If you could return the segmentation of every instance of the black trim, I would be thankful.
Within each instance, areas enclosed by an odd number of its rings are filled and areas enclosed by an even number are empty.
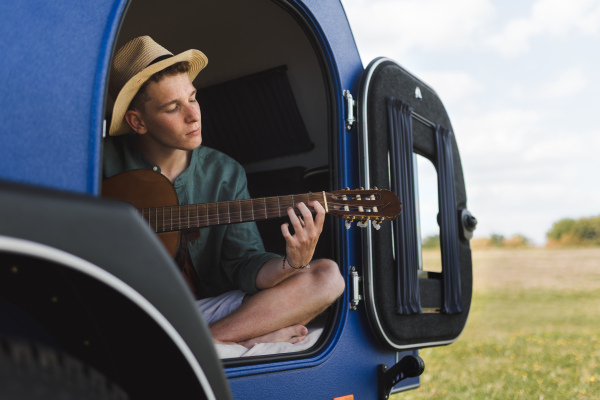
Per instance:
[[[424,312],[420,314],[398,314],[397,289],[407,290],[400,275],[415,271],[418,266],[412,254],[418,250],[418,240],[410,225],[416,217],[408,203],[415,203],[414,192],[401,186],[412,180],[412,163],[397,161],[395,167],[389,167],[388,158],[400,157],[412,161],[411,153],[421,154],[435,165],[442,185],[440,199],[443,204],[440,214],[455,215],[460,208],[466,208],[466,193],[458,149],[453,134],[445,134],[438,140],[432,126],[445,126],[451,131],[451,123],[442,102],[432,89],[409,73],[393,60],[380,58],[371,62],[363,75],[358,102],[363,149],[366,165],[363,171],[363,185],[386,189],[393,185],[402,192],[403,216],[397,224],[404,224],[405,231],[382,228],[378,231],[372,229],[364,235],[365,262],[364,280],[367,314],[373,330],[387,347],[397,350],[404,350],[448,344],[456,340],[465,327],[470,307],[472,291],[472,270],[471,255],[468,241],[460,239],[459,230],[451,217],[445,222],[442,235],[447,242],[443,245],[445,275],[428,274],[428,278],[418,278],[418,289],[408,289],[413,293],[400,293],[400,296],[419,294],[421,307],[443,312]],[[401,100],[411,108],[410,115],[420,123],[412,123],[412,145],[409,139],[402,137],[403,143],[395,143],[390,137],[388,101],[391,97]],[[456,298],[462,303],[462,313],[456,306]],[[415,96],[417,86],[422,96]],[[399,237],[405,234],[414,238]],[[446,294],[451,300],[444,301]],[[443,158],[437,159],[440,152]]]
[[[64,251],[83,259],[103,269],[128,285],[149,301],[171,324],[190,348],[207,377],[217,397],[230,398],[229,387],[206,325],[197,309],[191,293],[173,261],[154,234],[132,206],[121,202],[3,182],[0,182],[0,235],[12,237],[42,244]],[[88,293],[87,289],[74,284],[73,288],[84,295]],[[98,320],[110,324],[112,320],[108,318]],[[152,346],[164,345],[155,341]],[[94,284],[94,279],[90,280],[90,289]],[[112,310],[117,313],[126,308]],[[95,293],[102,292],[100,287]]]
[[[401,315],[418,314],[422,312],[420,301],[420,293],[418,279],[418,267],[416,215],[416,207],[414,202],[415,196],[415,189],[413,159],[413,145],[412,108],[400,100],[390,97],[386,99],[389,128],[390,150],[391,190],[397,194],[402,201],[403,211],[393,224],[394,233],[395,258],[397,272],[396,301],[396,312]]]
[[[453,134],[451,130],[438,124],[436,129],[437,163],[439,203],[440,238],[442,261],[443,289],[443,303],[442,312],[449,314],[461,313],[463,309],[461,294],[460,262],[459,249],[459,230],[456,201],[454,177],[454,167],[452,145]]]

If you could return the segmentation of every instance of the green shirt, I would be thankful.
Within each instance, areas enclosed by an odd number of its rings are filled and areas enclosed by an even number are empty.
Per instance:
[[[201,229],[201,237],[188,245],[192,262],[199,278],[198,294],[202,297],[213,297],[230,290],[239,289],[250,294],[258,292],[255,285],[257,272],[268,259],[279,257],[277,254],[265,252],[263,243],[255,223],[249,222],[232,225],[224,225]],[[190,166],[173,182],[180,205],[226,201],[251,198],[247,189],[245,171],[240,164],[225,154],[201,145],[193,151]],[[104,147],[103,179],[105,179],[122,172],[135,169],[149,169],[160,172],[160,168],[143,157],[137,145],[137,134],[105,138]]]

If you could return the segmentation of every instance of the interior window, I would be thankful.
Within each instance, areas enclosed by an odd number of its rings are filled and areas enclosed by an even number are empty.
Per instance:
[[[415,192],[417,209],[416,210],[418,235],[420,239],[421,248],[419,252],[420,260],[420,269],[429,272],[442,272],[440,242],[440,231],[438,221],[439,208],[437,174],[435,167],[430,160],[418,154],[414,154],[414,165],[416,188]]]

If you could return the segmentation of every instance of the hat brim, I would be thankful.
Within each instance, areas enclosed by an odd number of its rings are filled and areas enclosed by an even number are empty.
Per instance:
[[[207,57],[201,52],[195,49],[191,49],[174,56],[158,62],[147,67],[128,80],[115,99],[109,132],[109,136],[116,136],[125,134],[131,132],[131,128],[124,118],[130,104],[142,85],[155,73],[179,62],[186,61],[190,63],[190,68],[188,72],[191,81],[193,81],[201,70],[207,65],[208,61]]]

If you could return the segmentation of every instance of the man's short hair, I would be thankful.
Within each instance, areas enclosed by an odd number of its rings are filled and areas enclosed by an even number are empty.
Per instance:
[[[190,68],[190,63],[187,61],[183,61],[174,64],[164,69],[153,74],[140,88],[132,100],[128,109],[133,110],[144,111],[145,103],[150,100],[150,98],[147,92],[147,87],[150,81],[157,83],[167,76],[174,76],[183,73],[187,73]]]

